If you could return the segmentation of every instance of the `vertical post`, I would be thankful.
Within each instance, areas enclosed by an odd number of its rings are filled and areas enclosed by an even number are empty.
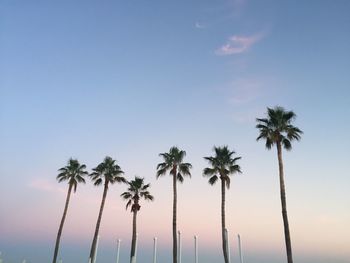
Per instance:
[[[195,234],[194,238],[195,246],[195,263],[198,263],[198,238]]]
[[[181,247],[181,233],[182,232],[178,231],[178,263],[181,263],[181,252],[182,254]]]
[[[117,242],[117,250],[116,263],[119,263],[119,261],[120,247],[121,239],[118,239]]]
[[[231,262],[230,257],[230,251],[229,238],[229,234],[227,229],[225,229],[225,233],[226,245],[228,246],[226,246],[228,257],[228,261],[229,263]]]
[[[154,240],[153,255],[153,263],[156,263],[157,257],[157,237],[154,237],[153,241]]]
[[[241,238],[239,234],[238,235],[238,243],[239,251],[240,263],[243,263],[243,256],[242,251]]]
[[[89,259],[88,263],[92,263],[91,258],[90,256]]]
[[[100,237],[98,234],[97,239],[96,246],[94,255],[95,255],[92,263],[96,263],[97,253],[99,243],[99,239]]]

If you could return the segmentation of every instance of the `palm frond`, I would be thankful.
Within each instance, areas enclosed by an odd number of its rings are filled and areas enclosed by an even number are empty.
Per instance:
[[[282,143],[283,147],[288,151],[292,149],[292,146],[290,140],[286,139],[288,138],[283,138]]]
[[[97,186],[101,185],[103,181],[101,178],[98,178],[98,179],[94,181],[94,185]]]
[[[211,176],[216,174],[217,172],[218,171],[214,168],[205,168],[203,171],[203,176]]]
[[[210,185],[214,185],[217,181],[218,180],[218,176],[217,175],[213,175],[215,176],[210,177],[208,181]]]
[[[183,183],[184,179],[181,173],[177,173],[177,177],[176,175],[177,180],[181,183]]]
[[[230,187],[230,185],[231,181],[229,176],[224,176],[223,179],[225,184],[228,190]]]

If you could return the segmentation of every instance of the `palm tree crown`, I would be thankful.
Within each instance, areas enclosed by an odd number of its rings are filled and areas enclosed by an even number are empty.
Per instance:
[[[163,175],[165,175],[168,170],[170,170],[170,175],[176,176],[177,180],[181,182],[183,182],[184,178],[184,176],[191,176],[190,170],[193,166],[189,163],[183,163],[183,160],[187,153],[183,150],[179,150],[176,146],[170,148],[169,153],[162,153],[158,155],[164,158],[164,162],[158,164],[157,167],[157,178],[158,178]]]
[[[234,151],[230,151],[226,145],[222,147],[214,147],[215,156],[205,157],[203,158],[208,161],[211,167],[206,168],[202,171],[204,176],[209,176],[209,183],[212,185],[216,183],[219,178],[224,182],[226,187],[229,188],[230,186],[230,179],[229,175],[236,173],[241,173],[240,166],[235,162],[242,157],[238,157],[232,158],[235,153]]]
[[[124,200],[127,200],[126,208],[127,210],[130,205],[131,207],[131,212],[138,211],[140,210],[140,206],[138,203],[141,197],[142,198],[146,200],[153,201],[154,198],[147,189],[150,187],[150,184],[144,184],[144,178],[136,177],[135,178],[135,179],[128,182],[127,183],[129,186],[127,191],[121,194]]]
[[[291,141],[295,140],[299,141],[303,132],[298,128],[291,124],[294,119],[295,119],[296,115],[293,111],[287,111],[282,107],[278,106],[272,109],[267,107],[268,118],[258,118],[256,119],[258,123],[256,126],[260,132],[259,136],[257,137],[257,141],[261,139],[266,139],[265,145],[267,149],[271,149],[272,146],[277,143],[281,143],[286,150],[291,150],[292,146]]]
[[[119,165],[116,164],[116,161],[111,158],[112,157],[107,156],[102,163],[100,163],[97,167],[92,170],[94,171],[90,174],[92,181],[93,181],[95,186],[101,185],[104,180],[106,184],[110,183],[121,182],[126,183],[126,179],[121,175],[124,174]]]
[[[67,166],[63,167],[58,170],[60,172],[57,176],[57,178],[58,182],[67,181],[70,186],[71,184],[75,192],[76,192],[77,184],[80,183],[85,183],[85,179],[83,177],[88,174],[88,172],[84,170],[86,169],[86,165],[83,164],[81,165],[78,160],[70,158],[68,162]]]

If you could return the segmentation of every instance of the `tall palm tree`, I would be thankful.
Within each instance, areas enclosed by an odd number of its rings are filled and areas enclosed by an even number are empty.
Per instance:
[[[222,246],[225,263],[229,262],[227,247],[227,241],[225,235],[226,224],[225,221],[225,192],[226,188],[229,189],[230,185],[230,179],[229,175],[237,173],[241,173],[240,166],[235,162],[242,157],[238,157],[232,158],[235,153],[234,151],[230,151],[227,146],[219,147],[214,147],[215,156],[205,157],[203,158],[208,161],[211,166],[203,170],[203,175],[209,177],[209,184],[214,185],[220,177],[221,183],[221,216],[222,238]]]
[[[109,184],[113,184],[117,182],[120,183],[126,183],[126,179],[121,175],[124,174],[119,165],[117,165],[115,160],[108,156],[107,156],[102,163],[100,163],[97,167],[93,169],[93,171],[90,176],[95,186],[100,186],[103,182],[104,186],[104,190],[97,221],[93,240],[90,252],[90,258],[92,263],[96,262],[95,261],[95,253],[97,241],[102,215],[107,194],[108,190]]]
[[[303,132],[298,128],[292,125],[292,121],[297,117],[293,111],[287,111],[282,107],[277,106],[273,109],[267,107],[267,112],[268,118],[256,119],[258,124],[256,126],[260,133],[256,140],[264,139],[266,148],[269,150],[271,149],[273,145],[276,145],[278,158],[279,170],[280,192],[281,201],[282,209],[282,214],[284,226],[285,241],[286,247],[287,257],[288,263],[293,263],[292,255],[292,251],[291,242],[288,219],[287,212],[285,187],[284,178],[283,164],[282,157],[282,146],[287,150],[291,150],[292,146],[291,141],[295,140],[299,141]]]
[[[177,263],[177,181],[182,183],[184,179],[184,176],[191,176],[190,170],[193,166],[189,163],[184,163],[183,160],[186,155],[186,151],[180,150],[176,146],[171,147],[168,153],[161,153],[158,155],[163,158],[164,162],[157,164],[157,180],[161,176],[165,175],[169,170],[169,174],[173,177],[173,219],[172,223],[173,237],[173,263]]]
[[[121,195],[124,199],[128,201],[126,205],[126,210],[130,205],[131,207],[131,211],[133,214],[133,224],[132,237],[130,257],[130,263],[135,263],[136,261],[136,257],[135,253],[136,245],[137,222],[137,214],[141,207],[139,204],[140,199],[143,198],[143,199],[153,201],[154,198],[147,189],[150,187],[150,184],[144,184],[144,178],[136,177],[128,183],[129,186],[127,191],[121,194]]]
[[[67,166],[63,167],[59,169],[59,173],[57,177],[58,182],[68,181],[68,191],[65,204],[63,215],[60,224],[56,240],[54,254],[52,263],[56,263],[62,231],[65,220],[67,213],[69,203],[72,189],[76,192],[78,182],[79,183],[85,183],[85,179],[83,177],[89,173],[85,171],[86,165],[78,163],[78,160],[70,158],[68,162]]]

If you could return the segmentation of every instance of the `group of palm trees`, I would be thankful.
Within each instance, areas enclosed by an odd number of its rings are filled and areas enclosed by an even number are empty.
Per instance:
[[[140,209],[139,202],[141,198],[152,201],[154,199],[148,190],[151,184],[145,184],[143,178],[137,177],[133,180],[127,181],[123,176],[124,173],[113,158],[107,156],[96,168],[92,169],[92,173],[87,173],[85,164],[80,164],[78,160],[70,159],[67,165],[59,170],[59,174],[57,178],[59,182],[68,181],[68,191],[64,211],[57,235],[53,259],[53,263],[56,263],[59,247],[60,239],[67,211],[72,190],[76,191],[77,183],[85,183],[84,176],[88,175],[96,186],[103,184],[104,190],[92,243],[90,253],[90,260],[94,263],[98,235],[104,207],[109,185],[116,183],[124,183],[128,185],[127,191],[121,194],[122,198],[127,201],[126,208],[130,207],[133,214],[133,222],[132,239],[130,255],[130,263],[136,262],[135,250],[136,242],[137,214]],[[297,115],[292,111],[287,111],[283,108],[278,106],[274,108],[267,108],[267,118],[256,119],[257,123],[256,127],[259,131],[259,135],[256,140],[264,139],[266,148],[270,149],[276,144],[279,168],[280,193],[287,258],[287,263],[293,263],[291,243],[287,212],[282,155],[282,147],[287,150],[291,150],[291,141],[296,140],[300,140],[302,131],[291,124]],[[214,156],[204,157],[210,166],[203,170],[203,176],[209,177],[209,184],[214,185],[220,178],[221,184],[221,221],[222,243],[223,256],[225,263],[229,262],[225,232],[226,227],[225,216],[225,192],[230,186],[230,175],[238,173],[242,173],[240,167],[236,162],[242,158],[235,156],[235,152],[230,150],[227,146],[219,147],[214,146]],[[171,147],[169,152],[159,154],[163,161],[157,165],[156,177],[158,178],[168,173],[173,177],[173,218],[172,222],[173,244],[173,263],[178,263],[177,252],[177,181],[183,182],[185,176],[191,176],[190,170],[193,166],[189,163],[183,162],[187,152],[176,147]]]

